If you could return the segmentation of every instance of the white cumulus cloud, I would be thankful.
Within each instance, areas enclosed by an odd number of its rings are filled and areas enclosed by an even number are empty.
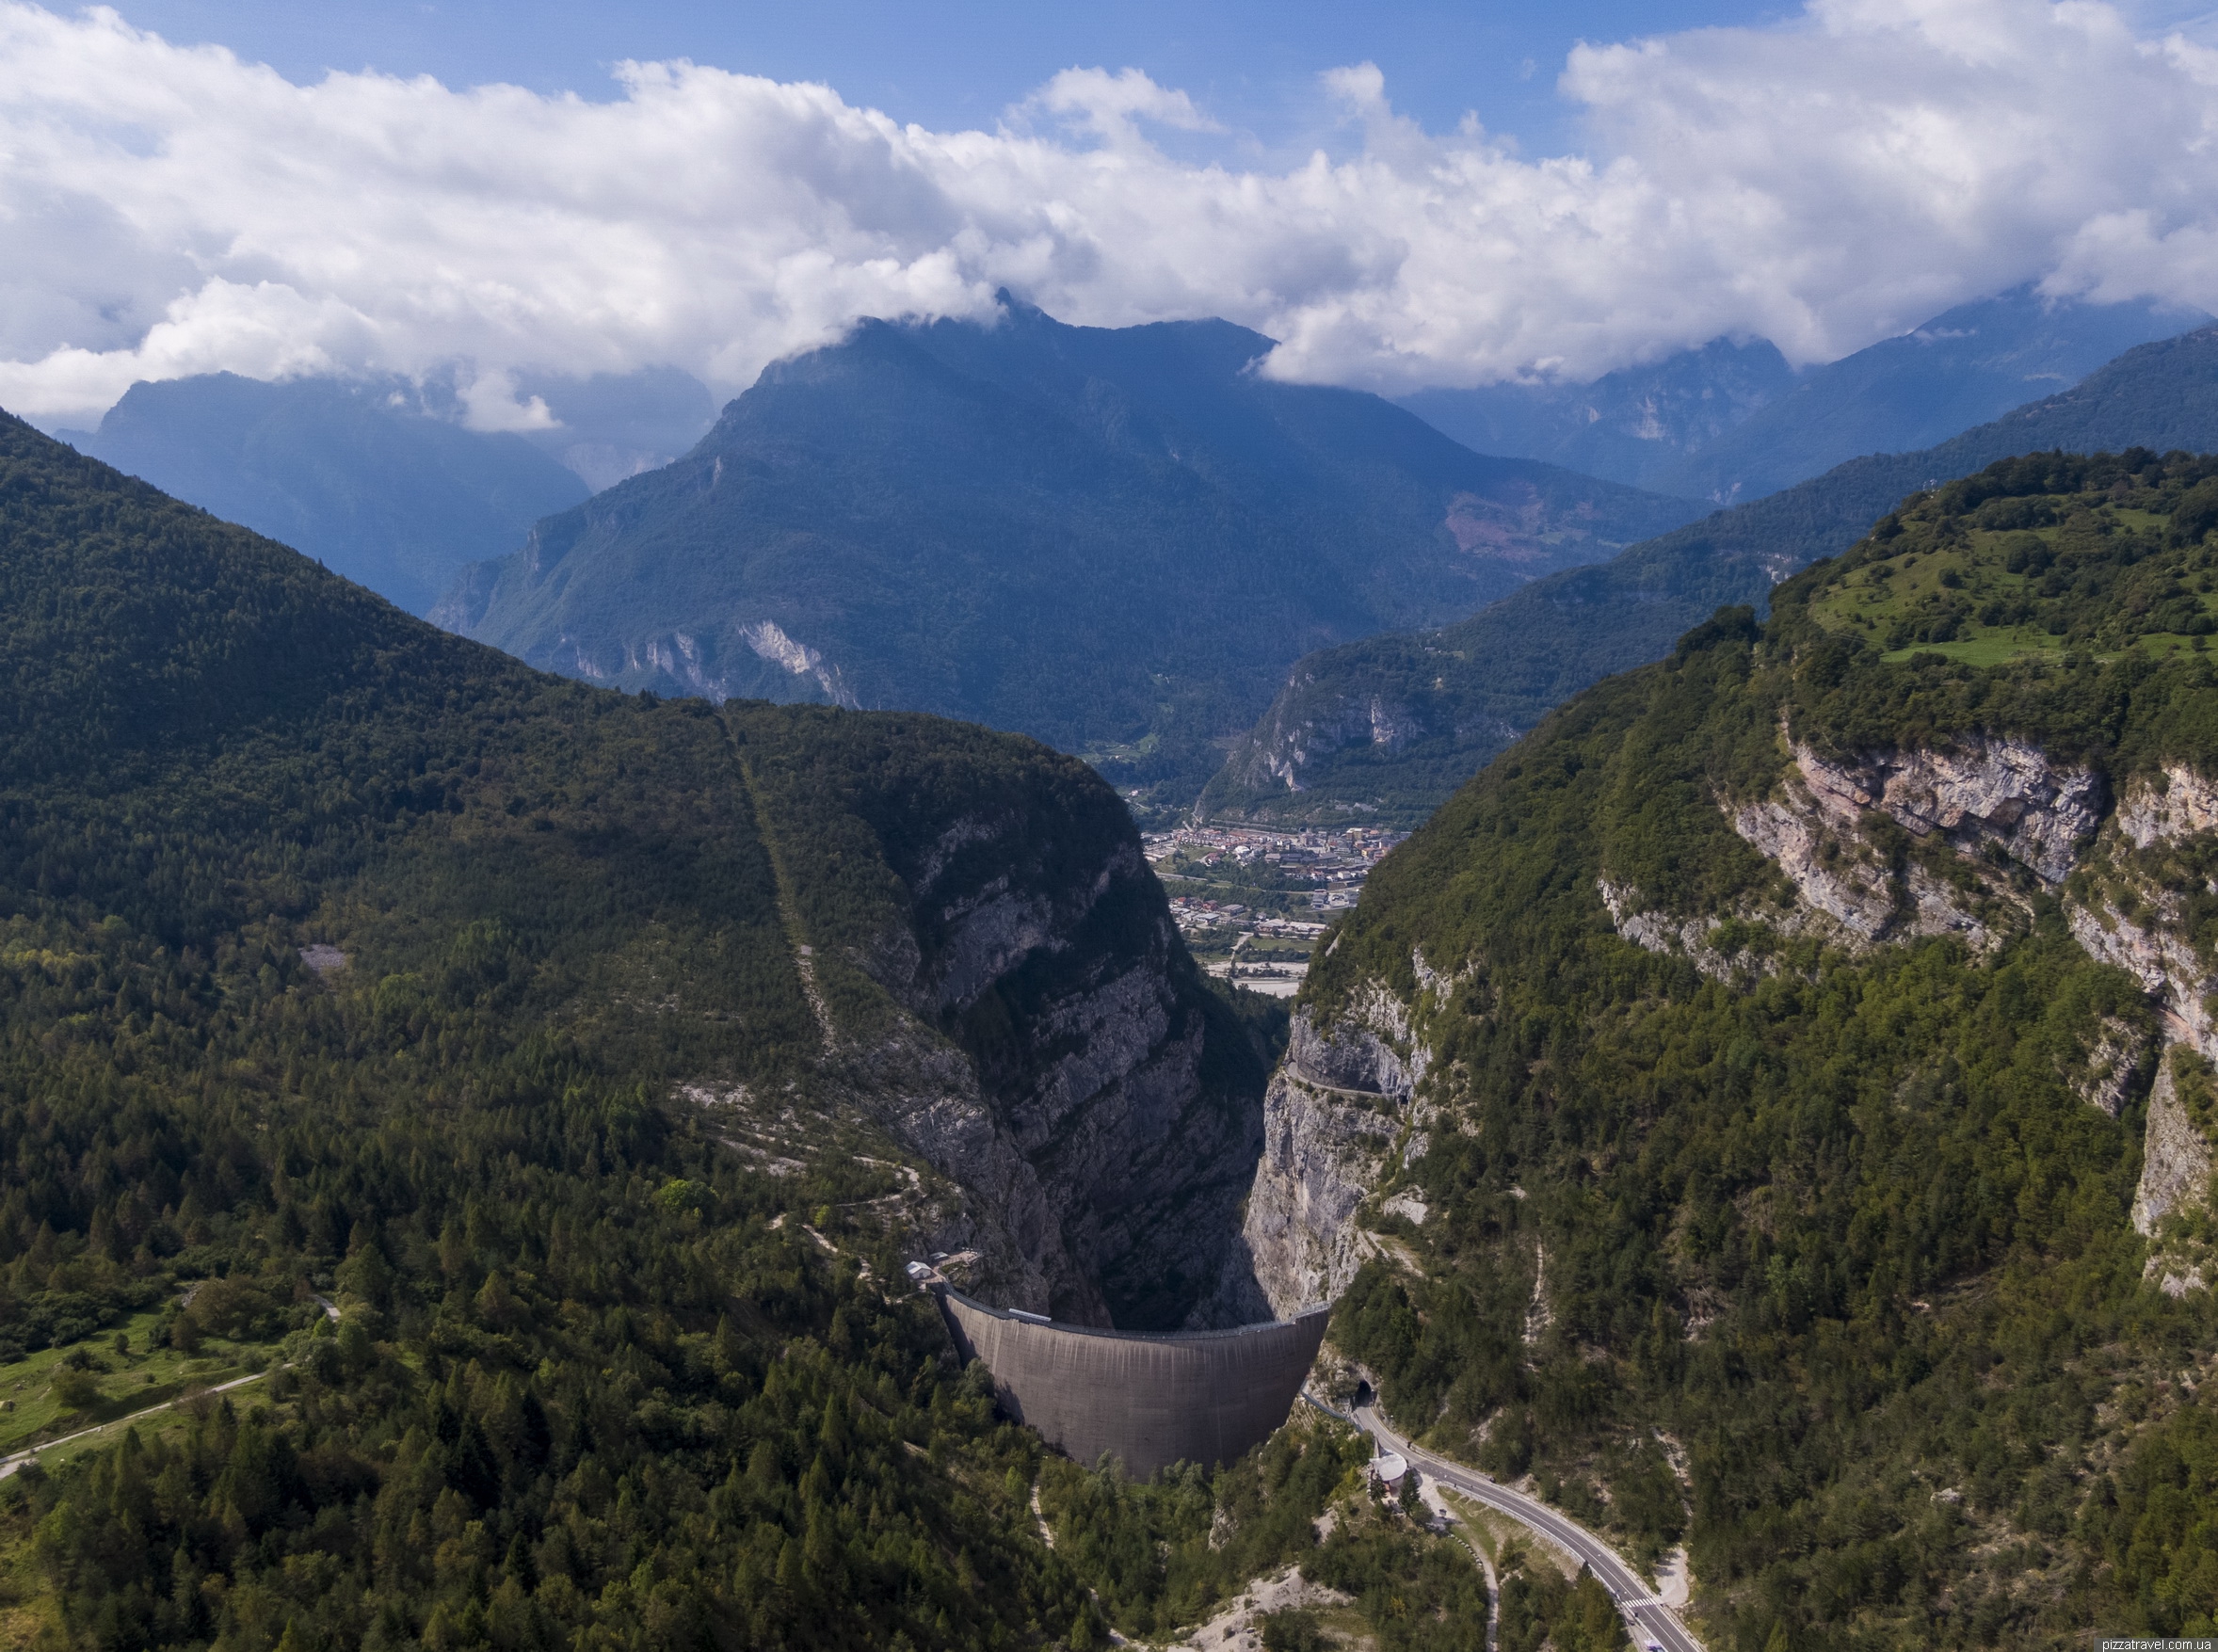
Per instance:
[[[778,357],[836,338],[858,315],[987,315],[1005,283],[1066,319],[1103,325],[1217,313],[1281,339],[1271,372],[1390,390],[1538,372],[1582,377],[1726,333],[1767,335],[1798,359],[1829,359],[1955,302],[2030,280],[2101,300],[2153,297],[2218,309],[2218,56],[2179,37],[2144,38],[2115,7],[2077,0],[1815,0],[1778,27],[1704,30],[1572,52],[1560,86],[1589,116],[1587,153],[1527,159],[1477,124],[1432,135],[1395,114],[1384,78],[1367,63],[1325,77],[1346,120],[1342,147],[1271,165],[1185,95],[1133,71],[1068,70],[992,131],[934,132],[848,104],[827,86],[774,82],[683,62],[623,65],[611,101],[356,73],[301,86],[217,48],[178,48],[101,8],[72,16],[0,2],[0,405],[47,419],[93,417],[135,379],[205,372],[455,374],[473,424],[528,429],[548,414],[512,391],[516,374],[682,365],[729,393]]]

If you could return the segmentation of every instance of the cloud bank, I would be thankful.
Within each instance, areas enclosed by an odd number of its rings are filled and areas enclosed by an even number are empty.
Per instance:
[[[1183,94],[1131,71],[1069,70],[992,131],[934,132],[848,104],[827,86],[774,82],[682,62],[623,65],[610,102],[351,73],[302,87],[217,48],[178,48],[100,9],[72,17],[0,3],[0,405],[50,420],[95,417],[134,380],[201,373],[457,373],[474,425],[526,428],[547,415],[509,387],[532,369],[584,374],[669,362],[733,392],[773,359],[834,339],[859,315],[987,315],[1005,283],[1067,320],[1102,325],[1221,314],[1281,339],[1269,372],[1393,391],[1537,372],[1581,378],[1728,333],[1768,336],[1797,360],[1831,359],[1962,300],[2027,281],[2103,301],[2151,297],[2218,310],[2218,55],[2182,38],[2141,39],[2116,8],[2082,0],[1820,0],[1778,28],[1706,30],[1572,52],[1560,85],[1590,119],[1589,154],[1529,160],[1479,127],[1431,135],[1395,114],[1378,71],[1361,64],[1325,77],[1347,124],[1333,151],[1267,165]]]

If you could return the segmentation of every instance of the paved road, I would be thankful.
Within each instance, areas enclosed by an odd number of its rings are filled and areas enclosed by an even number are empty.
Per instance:
[[[1565,1515],[1534,1499],[1401,1439],[1371,1407],[1358,1407],[1352,1419],[1388,1450],[1396,1452],[1433,1479],[1520,1522],[1582,1560],[1611,1593],[1631,1627],[1635,1647],[1657,1644],[1666,1652],[1704,1652],[1701,1644],[1669,1608],[1659,1601],[1608,1543]]]
[[[249,1374],[157,1404],[93,1427],[28,1448],[0,1460],[0,1480],[9,1476],[40,1453],[107,1430],[125,1426],[142,1419],[174,1407],[190,1398],[227,1391],[264,1379],[268,1371]]]

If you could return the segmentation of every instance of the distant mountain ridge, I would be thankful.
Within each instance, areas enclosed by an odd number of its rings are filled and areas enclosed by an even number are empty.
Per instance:
[[[1810,481],[1681,527],[1601,564],[1541,579],[1463,622],[1438,630],[1383,634],[1316,654],[1299,663],[1276,701],[1203,793],[1205,812],[1307,817],[1356,811],[1419,820],[1554,706],[1600,678],[1664,656],[1680,635],[1724,603],[1762,604],[1777,581],[1856,542],[1874,520],[1915,490],[1969,474],[2000,458],[2032,451],[2218,450],[2218,326],[2134,348],[2074,387],[1921,452],[1857,458]]]
[[[299,377],[265,382],[225,372],[134,385],[92,431],[56,429],[57,438],[201,508],[288,544],[420,616],[470,563],[515,549],[534,521],[628,475],[666,463],[697,441],[715,412],[706,386],[676,368],[650,368],[623,374],[520,376],[515,395],[548,410],[552,423],[518,432],[469,429],[455,385],[439,379]]]
[[[1797,387],[1797,375],[1775,345],[1764,340],[1744,343],[1723,338],[1654,364],[1617,370],[1589,383],[1510,382],[1465,390],[1430,389],[1397,397],[1398,403],[1476,452],[1541,459],[1611,480],[1672,491],[1655,481]]]
[[[1797,375],[1770,342],[1719,339],[1652,364],[1618,370],[1587,384],[1506,383],[1467,390],[1427,390],[1400,398],[1400,403],[1477,451],[1540,458],[1610,479],[1725,505],[1749,500],[1812,477],[1855,457],[1928,447],[2048,392],[2064,389],[2129,348],[2205,325],[2209,315],[2140,302],[2108,305],[2048,299],[2028,286],[1950,309],[1905,333]]]
[[[1651,486],[1724,505],[1749,500],[1815,476],[1856,457],[1929,448],[2039,396],[2063,392],[2127,350],[2210,323],[2209,314],[2142,302],[2111,305],[2049,300],[2028,286],[1947,311],[1910,331],[1809,372],[1796,387],[1671,468],[1656,472]]]
[[[412,612],[422,614],[464,565],[520,540],[533,521],[581,501],[588,489],[575,474],[519,435],[473,431],[393,402],[397,389],[322,378],[265,382],[226,374],[134,385],[92,432],[71,435],[78,450],[195,505],[300,551]]]
[[[1117,781],[1192,795],[1222,759],[1216,741],[1247,726],[1301,651],[1392,626],[1445,621],[1541,575],[1599,557],[1688,518],[1697,507],[1528,460],[1480,457],[1378,396],[1271,381],[1248,370],[1272,342],[1222,321],[1104,329],[1067,327],[1006,296],[997,325],[864,323],[844,343],[772,366],[686,457],[538,524],[523,550],[459,580],[434,613],[440,622],[552,670],[632,689],[929,710],[1029,733],[1092,759]]]

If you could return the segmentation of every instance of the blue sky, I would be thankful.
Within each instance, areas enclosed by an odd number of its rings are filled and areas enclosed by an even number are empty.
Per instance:
[[[817,0],[812,4],[592,4],[563,0],[532,5],[365,0],[121,0],[123,17],[179,42],[219,42],[303,81],[330,69],[431,74],[454,86],[502,80],[541,90],[608,96],[607,65],[621,58],[683,58],[774,78],[827,80],[848,100],[939,129],[987,124],[1064,68],[1135,68],[1193,96],[1220,121],[1276,144],[1303,142],[1326,117],[1315,86],[1319,72],[1369,59],[1384,70],[1397,107],[1438,132],[1474,109],[1489,130],[1517,135],[1529,153],[1575,148],[1579,136],[1554,84],[1576,40],[1610,41],[1707,25],[1762,24],[1800,8],[1726,0],[1562,0],[1557,3],[1357,5],[1282,0],[1212,5],[1147,0],[1110,6],[895,4],[885,0]]]

